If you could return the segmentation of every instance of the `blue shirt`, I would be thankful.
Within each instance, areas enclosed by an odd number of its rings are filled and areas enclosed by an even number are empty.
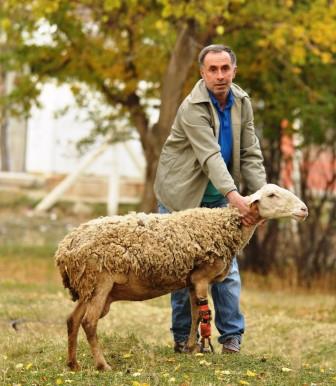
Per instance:
[[[234,102],[234,97],[230,89],[228,96],[226,106],[222,110],[218,101],[214,95],[209,91],[208,91],[212,102],[216,109],[219,119],[220,124],[219,135],[218,141],[221,149],[221,153],[225,163],[229,167],[231,161],[233,144],[232,135],[231,113],[231,109]],[[214,186],[210,180],[207,187],[207,188],[203,197],[202,202],[213,202],[221,199],[223,196]]]

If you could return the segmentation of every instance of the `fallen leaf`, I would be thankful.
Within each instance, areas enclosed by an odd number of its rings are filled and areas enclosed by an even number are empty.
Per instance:
[[[289,368],[284,367],[280,370],[282,370],[282,372],[289,372],[293,371],[293,370]]]
[[[247,376],[251,377],[255,377],[257,374],[255,372],[248,370],[247,369],[246,374]]]
[[[131,358],[132,356],[132,354],[130,353],[126,353],[128,354],[124,354],[123,357],[125,359]]]
[[[211,363],[206,361],[207,360],[201,360],[199,363],[200,365],[211,366]]]
[[[249,382],[242,380],[241,381],[240,379],[239,384],[244,385],[249,385]]]

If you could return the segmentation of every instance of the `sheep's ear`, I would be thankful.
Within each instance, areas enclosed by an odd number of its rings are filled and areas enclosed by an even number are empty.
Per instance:
[[[258,191],[249,196],[250,201],[249,204],[250,206],[255,203],[261,199],[261,195],[260,191]]]

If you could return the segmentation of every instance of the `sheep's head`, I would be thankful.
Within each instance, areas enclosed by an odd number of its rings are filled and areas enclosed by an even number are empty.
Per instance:
[[[291,192],[276,185],[272,184],[267,184],[250,196],[250,205],[256,205],[260,216],[264,219],[270,219],[287,217],[296,219],[297,220],[304,220],[308,215],[308,210],[306,205],[296,196]]]

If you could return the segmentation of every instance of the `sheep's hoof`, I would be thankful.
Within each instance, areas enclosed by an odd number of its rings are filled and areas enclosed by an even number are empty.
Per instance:
[[[109,371],[111,370],[111,366],[110,366],[106,363],[101,363],[96,366],[97,370],[102,371]]]
[[[70,369],[70,370],[74,371],[78,371],[80,370],[80,366],[78,362],[76,361],[71,361],[67,363],[67,365]]]
[[[208,353],[214,353],[214,348],[211,342],[211,338],[209,337],[201,337],[200,341],[198,343],[200,346],[200,352],[205,354]]]
[[[201,352],[201,349],[199,344],[197,342],[197,344],[190,346],[185,345],[183,349],[184,354],[185,353],[194,354]]]

